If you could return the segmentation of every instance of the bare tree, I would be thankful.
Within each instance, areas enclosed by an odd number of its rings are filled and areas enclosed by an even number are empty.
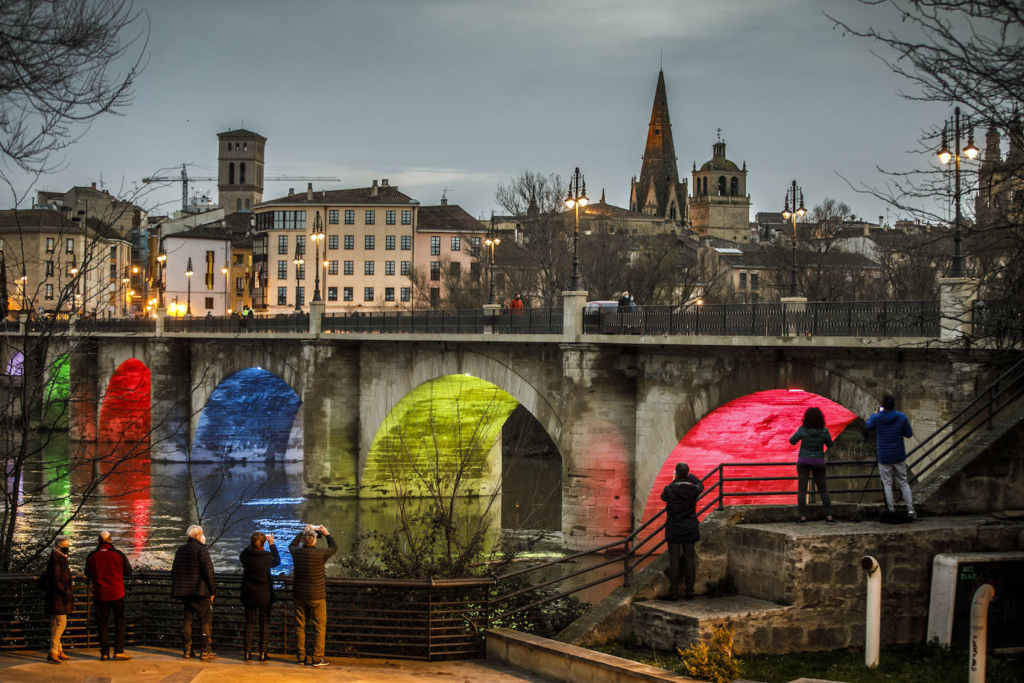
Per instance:
[[[7,164],[30,174],[53,172],[60,165],[53,156],[75,142],[92,121],[104,114],[117,114],[131,102],[133,84],[143,68],[149,27],[130,3],[122,0],[9,0],[0,4],[0,150]],[[0,167],[0,177],[7,179],[6,171]]]

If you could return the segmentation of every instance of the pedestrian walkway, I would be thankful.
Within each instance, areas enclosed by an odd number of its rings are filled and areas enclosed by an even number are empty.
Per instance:
[[[155,648],[130,649],[133,660],[100,662],[98,650],[67,650],[70,660],[58,665],[47,662],[45,651],[0,653],[0,683],[198,683],[306,681],[327,681],[351,683],[409,683],[427,680],[473,683],[549,683],[547,679],[503,665],[484,660],[431,663],[405,661],[331,658],[329,667],[317,668],[299,666],[289,657],[280,655],[265,663],[242,661],[240,655],[234,653],[209,663],[183,659],[172,651]]]

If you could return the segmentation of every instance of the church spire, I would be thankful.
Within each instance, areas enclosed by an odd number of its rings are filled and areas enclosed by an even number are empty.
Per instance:
[[[665,82],[663,71],[659,72],[639,181],[636,185],[636,211],[652,207],[656,216],[663,217],[674,214],[681,215],[678,208],[679,196],[679,179],[673,142]]]

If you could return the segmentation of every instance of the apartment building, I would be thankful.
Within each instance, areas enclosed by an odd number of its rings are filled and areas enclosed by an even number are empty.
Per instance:
[[[483,243],[488,231],[481,222],[475,219],[458,205],[448,205],[447,200],[443,198],[439,206],[424,206],[420,208],[416,232],[415,261],[418,265],[419,281],[427,284],[430,307],[438,307],[442,299],[448,295],[446,290],[462,278],[469,278],[477,282],[481,277],[481,265],[484,254]]]
[[[75,312],[103,317],[119,317],[134,314],[132,301],[136,294],[131,286],[131,242],[120,235],[118,230],[97,220],[78,216],[70,217],[62,210],[42,209],[0,211],[0,257],[6,277],[6,311],[30,310],[44,315]]]
[[[318,268],[321,295],[327,311],[384,310],[411,306],[419,202],[400,192],[385,179],[363,188],[314,191],[311,184],[304,193],[295,193],[256,205],[252,252],[254,275],[252,306],[260,313],[275,314],[304,309],[312,298]],[[324,237],[319,243],[312,240],[318,214]]]

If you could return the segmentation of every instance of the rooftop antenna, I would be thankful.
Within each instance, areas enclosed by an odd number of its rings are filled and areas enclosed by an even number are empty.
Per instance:
[[[100,173],[100,181],[99,183],[101,191],[105,191],[105,184],[102,171]]]

